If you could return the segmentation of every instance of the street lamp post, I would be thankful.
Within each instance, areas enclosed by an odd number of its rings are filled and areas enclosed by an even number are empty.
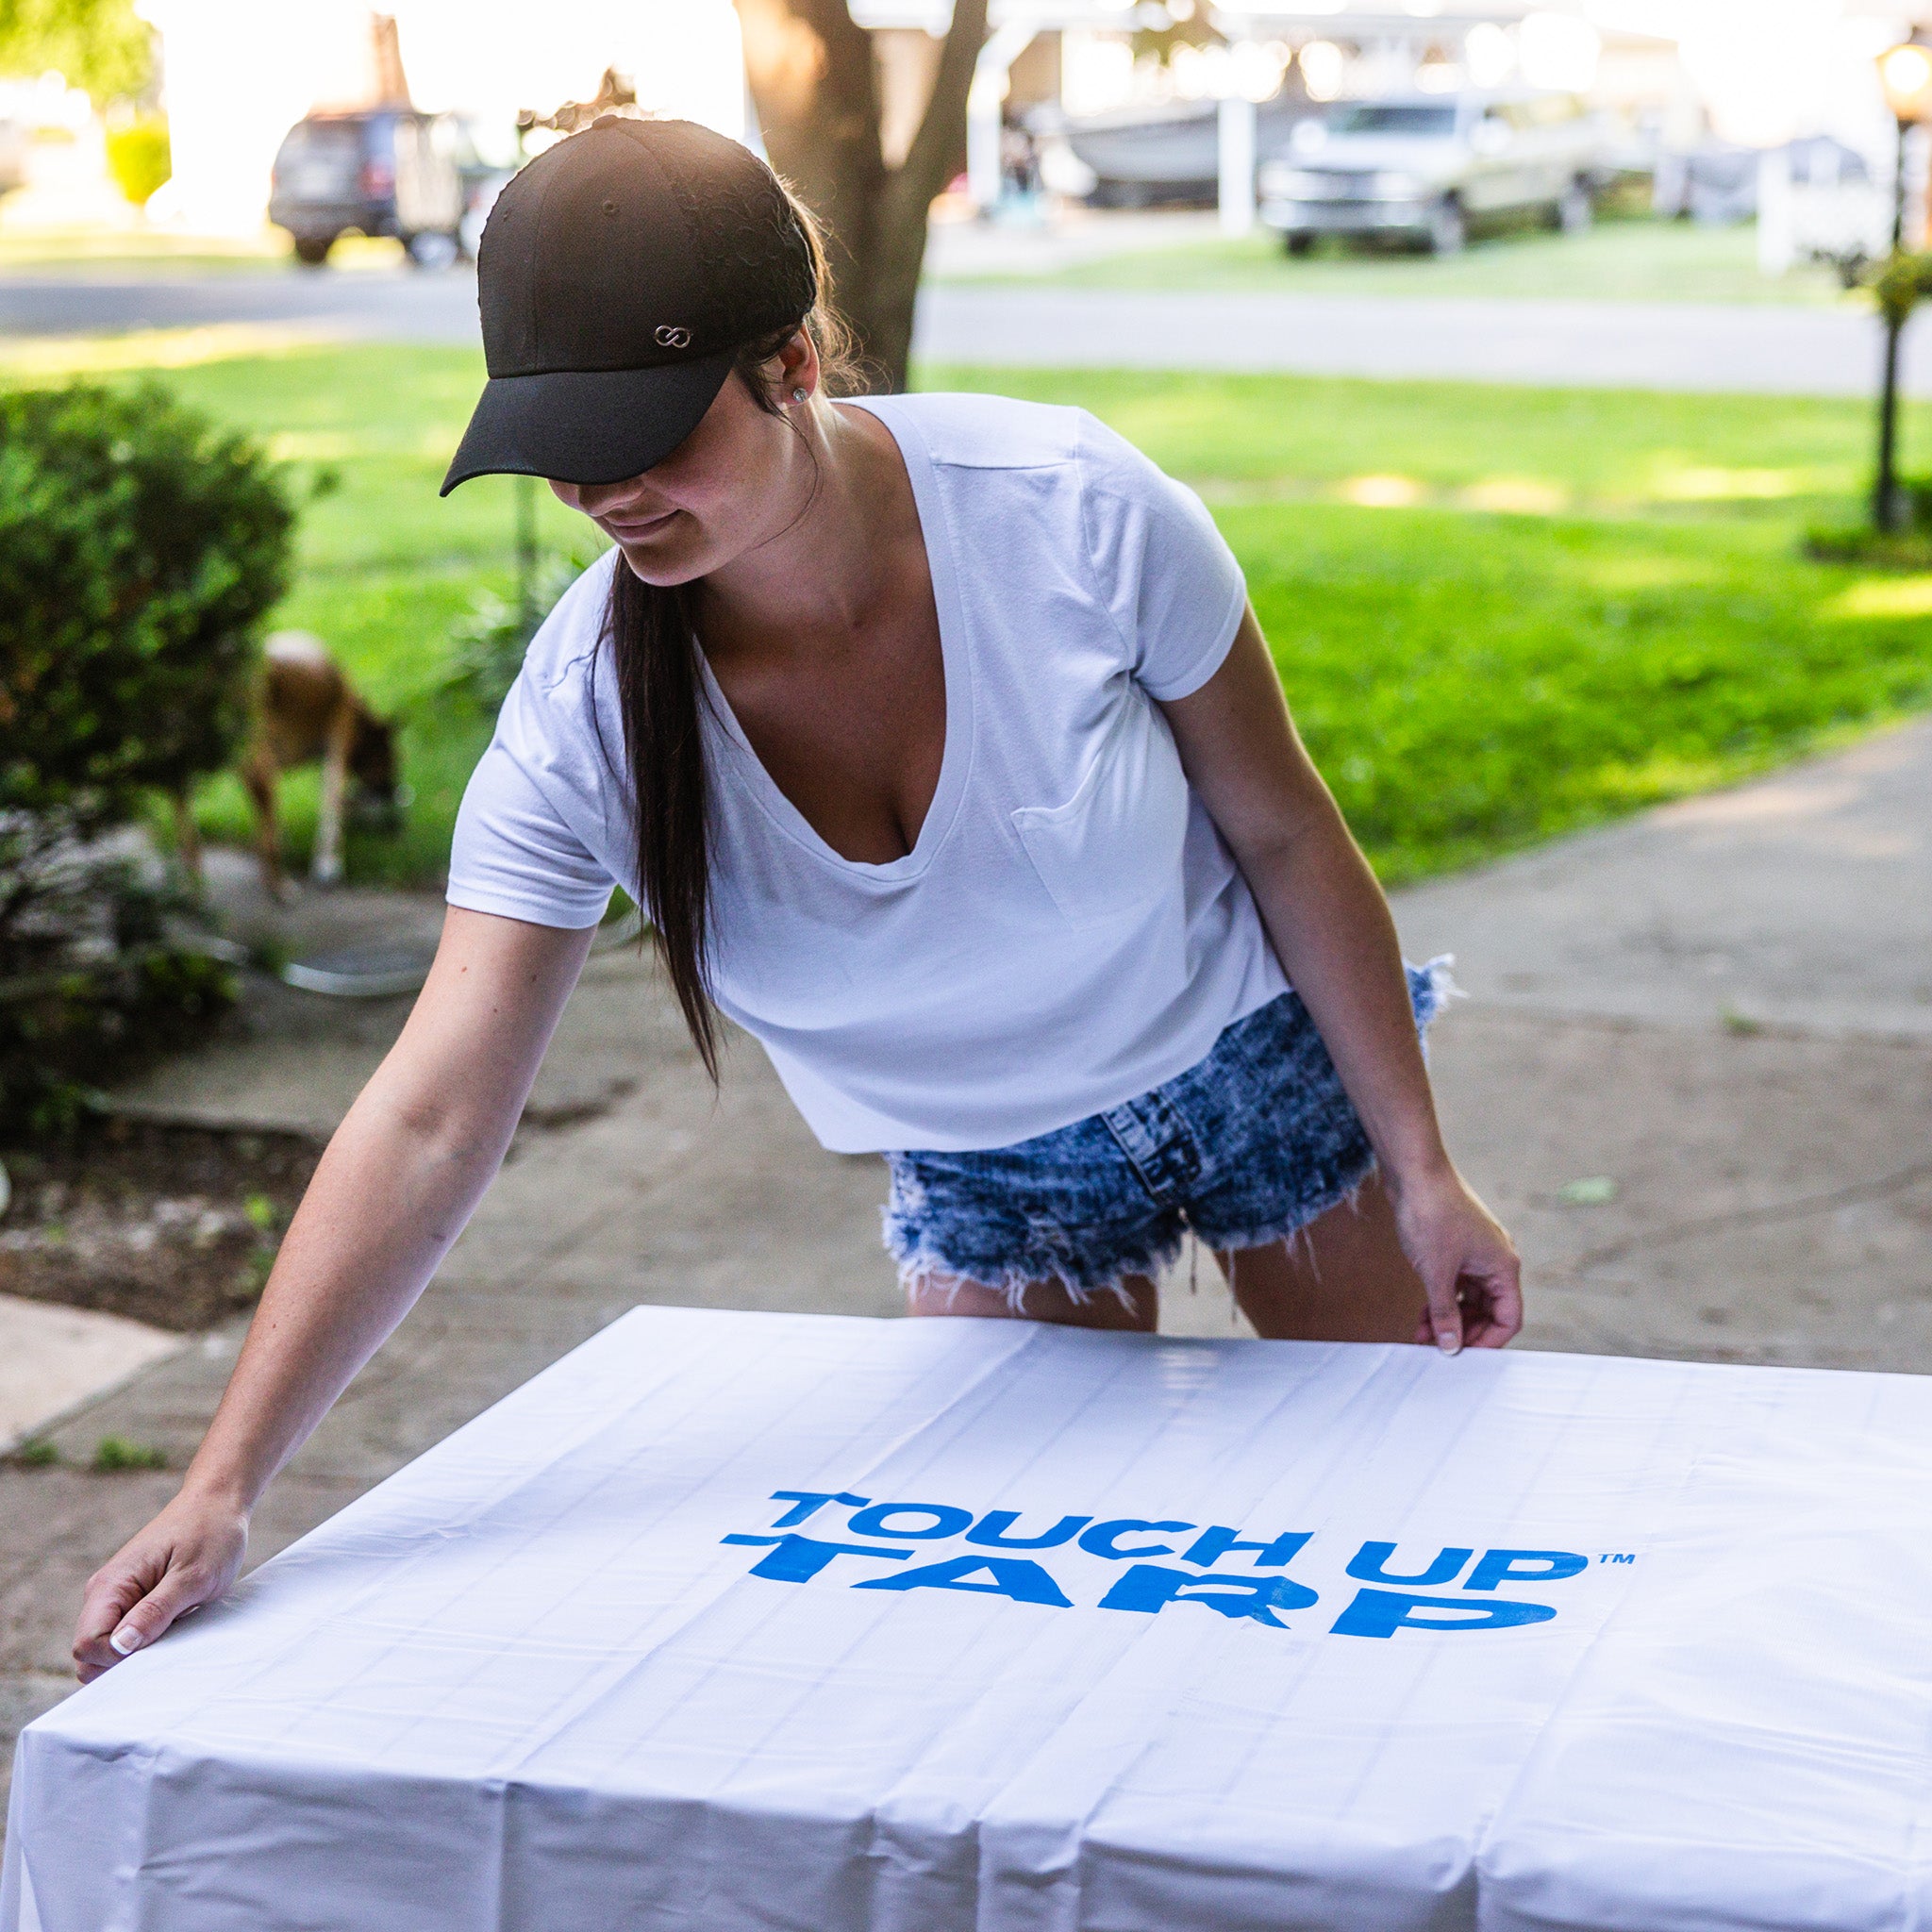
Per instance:
[[[1897,123],[1897,147],[1890,257],[1895,264],[1903,252],[1907,193],[1907,138],[1912,127],[1932,115],[1932,49],[1915,40],[1890,48],[1879,60],[1879,74],[1888,105]],[[1880,401],[1877,469],[1874,497],[1874,521],[1880,531],[1892,532],[1903,526],[1905,507],[1896,475],[1897,385],[1901,337],[1908,310],[1892,302],[1884,306],[1885,344]]]

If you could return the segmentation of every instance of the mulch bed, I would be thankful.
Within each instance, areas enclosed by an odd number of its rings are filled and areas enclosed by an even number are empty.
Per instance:
[[[12,1186],[12,1203],[0,1223],[0,1292],[126,1316],[175,1332],[204,1330],[254,1305],[280,1238],[320,1157],[320,1145],[304,1136],[269,1132],[235,1132],[113,1119],[91,1124],[70,1140],[0,1148]]]

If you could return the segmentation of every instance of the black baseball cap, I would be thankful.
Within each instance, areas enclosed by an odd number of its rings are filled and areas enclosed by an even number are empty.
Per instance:
[[[489,379],[439,493],[484,473],[527,474],[587,485],[620,481],[650,469],[686,439],[711,405],[742,345],[803,319],[818,296],[814,252],[784,192],[766,165],[738,142],[690,121],[604,117],[541,154],[506,185],[492,208],[478,252],[478,299]]]

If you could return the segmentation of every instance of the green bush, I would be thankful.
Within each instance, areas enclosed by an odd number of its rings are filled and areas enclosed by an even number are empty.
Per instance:
[[[8,0],[0,6],[0,75],[32,76],[54,71],[91,95],[96,107],[140,94],[153,77],[156,35],[130,0]]]
[[[142,209],[172,175],[171,142],[166,119],[151,115],[111,131],[107,138],[107,159],[109,172],[126,200]]]
[[[62,1125],[84,1101],[84,1084],[199,1024],[233,998],[233,974],[182,922],[186,907],[125,831],[155,787],[175,794],[230,760],[244,729],[258,625],[286,588],[292,512],[274,472],[248,440],[221,432],[154,387],[119,391],[79,387],[0,394],[0,1130]]]
[[[62,390],[0,392],[0,810],[62,811],[83,829],[130,816],[140,792],[154,786],[172,791],[228,762],[242,733],[258,623],[287,589],[293,512],[279,482],[255,443],[178,405],[154,384],[122,391],[77,384]]]

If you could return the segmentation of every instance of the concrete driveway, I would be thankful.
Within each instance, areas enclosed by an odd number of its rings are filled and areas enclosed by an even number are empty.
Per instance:
[[[1523,1246],[1535,1348],[1932,1372],[1932,721],[1874,737],[1843,755],[1397,896],[1396,914],[1412,957],[1451,950],[1470,993],[1438,1025],[1432,1064],[1453,1151]],[[596,958],[567,1012],[513,1158],[423,1302],[278,1480],[257,1518],[256,1557],[272,1554],[623,1311],[641,1301],[891,1315],[898,1299],[877,1236],[883,1164],[818,1149],[755,1046],[739,1041],[713,1095],[659,977],[632,953]],[[228,1330],[177,1351],[55,1430],[63,1461],[50,1468],[0,1466],[0,1780],[12,1728],[65,1693],[66,1634],[83,1578],[173,1491],[173,1473],[91,1473],[91,1446],[108,1432],[164,1449],[177,1471],[206,1427],[239,1339]],[[202,1119],[331,1124],[402,1024],[406,999],[354,1008],[326,1051],[278,1005],[220,1052],[176,1061],[129,1097]],[[1186,1262],[1165,1285],[1164,1324],[1181,1333],[1235,1333],[1230,1303],[1210,1263],[1191,1295]]]

